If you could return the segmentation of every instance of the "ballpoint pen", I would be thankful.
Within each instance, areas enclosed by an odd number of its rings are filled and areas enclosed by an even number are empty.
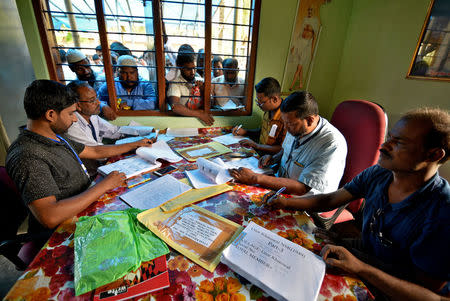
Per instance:
[[[155,142],[156,142],[158,138],[159,130],[155,130],[156,135],[155,136]]]
[[[281,188],[273,195],[266,201],[267,206],[268,204],[269,206],[271,202],[282,193],[286,190],[286,187],[283,187]]]
[[[237,127],[236,132],[236,134],[239,130],[240,129],[242,128],[242,124],[241,124]]]

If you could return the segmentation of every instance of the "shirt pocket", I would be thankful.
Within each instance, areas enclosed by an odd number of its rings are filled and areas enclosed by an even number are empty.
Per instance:
[[[301,162],[295,161],[293,160],[289,167],[289,177],[296,180],[299,179],[299,178],[303,171],[305,167]]]

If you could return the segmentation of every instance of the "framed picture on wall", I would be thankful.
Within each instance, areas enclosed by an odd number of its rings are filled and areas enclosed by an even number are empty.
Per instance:
[[[450,61],[449,57],[450,45],[450,0],[431,0],[425,21],[408,71],[407,78],[450,81]]]

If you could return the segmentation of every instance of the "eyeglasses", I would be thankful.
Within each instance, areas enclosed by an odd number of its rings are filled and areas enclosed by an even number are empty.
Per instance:
[[[384,209],[379,208],[372,216],[371,221],[369,224],[369,228],[372,234],[376,236],[383,246],[388,247],[392,246],[393,242],[385,237],[385,236],[382,231],[377,229],[380,226],[377,226],[377,222],[381,217],[384,213]]]
[[[269,99],[268,99],[265,101],[261,101],[256,98],[255,101],[257,104],[257,105],[261,107],[269,101]]]
[[[95,97],[95,99],[87,100],[79,100],[80,103],[87,103],[92,104],[98,102],[98,97]]]

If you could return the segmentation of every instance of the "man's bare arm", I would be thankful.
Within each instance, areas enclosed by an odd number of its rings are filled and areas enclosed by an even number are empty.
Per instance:
[[[79,154],[79,157],[85,159],[97,159],[106,158],[126,153],[135,149],[142,146],[150,147],[154,140],[148,139],[143,139],[138,141],[130,143],[117,145],[109,145],[89,146],[85,146],[84,150]]]
[[[74,216],[84,210],[92,203],[98,200],[100,196],[109,190],[115,188],[124,184],[126,178],[125,174],[114,171],[97,184],[83,192],[75,196],[57,201],[55,195],[32,201],[29,205],[30,210],[39,222],[46,227],[51,229],[54,228],[64,221]]]
[[[191,117],[195,117],[199,119],[207,125],[211,125],[214,123],[214,119],[212,115],[208,114],[201,110],[192,110],[188,108],[180,103],[180,98],[178,97],[172,96],[168,98],[168,100],[172,107],[172,111],[178,115]]]

